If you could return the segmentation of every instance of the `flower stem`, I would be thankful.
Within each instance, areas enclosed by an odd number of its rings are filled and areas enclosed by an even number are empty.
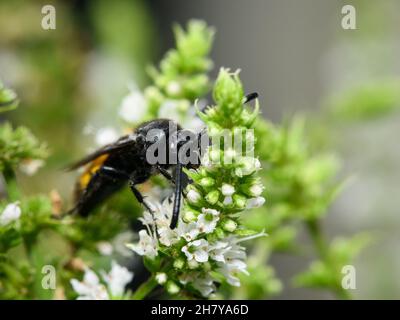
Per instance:
[[[333,266],[336,264],[331,258],[329,254],[329,247],[323,236],[322,232],[321,227],[318,220],[314,219],[306,222],[307,226],[309,232],[318,256],[323,261],[328,265]],[[338,283],[336,287],[331,288],[335,295],[340,299],[347,300],[352,298],[349,292],[341,286],[340,279],[338,279]]]
[[[135,300],[143,300],[157,285],[158,284],[154,277],[155,276],[152,276],[138,288],[132,296],[132,299]]]
[[[20,199],[20,194],[16,179],[15,173],[14,172],[11,168],[7,167],[4,171],[3,174],[6,184],[6,188],[9,200],[12,202],[14,202]]]

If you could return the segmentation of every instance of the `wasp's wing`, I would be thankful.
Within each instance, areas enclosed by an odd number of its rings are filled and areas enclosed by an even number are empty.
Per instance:
[[[101,156],[104,155],[109,154],[115,151],[123,149],[127,147],[131,147],[135,145],[137,140],[136,139],[137,135],[135,134],[131,134],[122,137],[115,142],[111,144],[106,145],[103,147],[88,155],[84,158],[79,161],[76,162],[66,168],[68,170],[72,170],[76,169],[97,159]]]

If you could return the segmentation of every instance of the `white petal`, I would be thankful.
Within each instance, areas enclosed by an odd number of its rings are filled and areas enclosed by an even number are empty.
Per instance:
[[[235,189],[232,185],[228,184],[223,184],[221,188],[222,194],[225,196],[232,196],[234,194],[235,190]]]
[[[113,142],[117,140],[119,136],[119,135],[115,129],[110,127],[106,127],[99,130],[98,131],[95,137],[95,141],[97,145],[102,146]]]
[[[87,268],[85,271],[83,282],[89,285],[91,285],[95,286],[95,285],[99,284],[99,279],[95,272],[94,273],[91,269]]]
[[[21,210],[17,202],[9,204],[8,204],[0,216],[0,225],[2,225],[3,226],[8,224],[19,219],[21,215]]]
[[[120,109],[119,114],[122,119],[128,122],[137,122],[142,120],[145,115],[147,111],[147,103],[143,95],[138,91],[134,90],[122,100]]]
[[[208,253],[204,250],[197,250],[196,252],[195,250],[194,256],[196,261],[199,262],[204,263],[202,262],[207,262],[208,260]]]

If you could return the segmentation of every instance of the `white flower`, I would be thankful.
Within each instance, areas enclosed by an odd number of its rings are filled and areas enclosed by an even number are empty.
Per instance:
[[[246,256],[245,248],[239,245],[240,242],[249,240],[267,235],[263,232],[260,233],[246,237],[242,238],[238,238],[237,236],[230,236],[225,239],[223,243],[217,243],[213,246],[210,247],[210,255],[212,259],[218,261],[218,271],[224,275],[228,283],[234,286],[240,286],[240,281],[237,274],[243,273],[248,275],[247,266],[245,262]]]
[[[245,248],[237,244],[241,240],[233,236],[227,238],[227,247],[223,248],[218,248],[219,250],[227,248],[229,249],[219,253],[224,256],[224,261],[219,262],[219,267],[218,271],[222,273],[226,278],[228,283],[234,286],[240,286],[240,279],[236,276],[240,273],[248,274],[247,267],[246,263],[244,262],[246,258]],[[222,247],[222,245],[219,246]]]
[[[39,159],[30,159],[23,161],[19,167],[22,172],[29,176],[31,176],[35,174],[44,164],[44,161]]]
[[[117,132],[114,128],[110,127],[106,127],[98,130],[95,137],[95,141],[97,145],[102,146],[109,144],[117,140],[119,136]]]
[[[158,284],[159,283],[161,285],[165,283],[166,283],[167,279],[167,277],[166,273],[162,272],[160,272],[156,274],[155,278]]]
[[[126,244],[131,242],[135,238],[135,234],[133,232],[129,231],[125,231],[121,233],[120,233],[112,240],[114,251],[120,255],[126,257],[131,257],[134,253],[128,248],[127,248]]]
[[[193,259],[200,263],[209,261],[208,260],[208,242],[204,239],[199,239],[201,240],[196,240],[188,243],[187,245],[182,248],[182,252],[185,254],[189,261]]]
[[[163,102],[160,107],[158,113],[158,118],[167,118],[176,121],[186,128],[192,130],[196,132],[201,130],[204,126],[204,122],[196,115],[195,111],[195,107],[190,105],[186,100],[174,100],[168,99]]]
[[[233,286],[239,287],[240,285],[240,281],[238,277],[236,276],[240,273],[249,274],[247,270],[246,271],[247,266],[245,262],[241,260],[235,259],[226,263],[220,264],[220,268],[217,270],[220,272],[224,275],[228,283]]]
[[[0,215],[0,225],[3,226],[4,226],[10,223],[19,219],[21,215],[21,210],[17,201],[14,203],[8,204]]]
[[[202,130],[205,126],[204,122],[198,117],[196,116],[189,116],[183,122],[183,126],[186,128],[195,132],[198,132]]]
[[[186,285],[190,282],[194,288],[200,292],[203,297],[209,297],[211,293],[213,293],[216,289],[212,277],[206,274],[206,275],[201,274],[197,272],[194,272],[190,273],[186,273],[180,276],[179,280],[181,284]]]
[[[259,160],[255,158],[249,157],[244,157],[239,161],[240,165],[241,166],[235,169],[235,174],[239,177],[241,177],[249,175],[258,170],[261,169],[261,164]]]
[[[176,243],[179,239],[175,231],[173,230],[168,226],[165,226],[158,228],[159,239],[160,243],[161,243],[166,246],[170,246]]]
[[[133,90],[123,99],[120,108],[119,112],[119,116],[124,120],[128,122],[138,122],[142,120],[145,115],[147,111],[147,103],[144,97],[139,90]]]
[[[231,249],[228,242],[218,241],[211,246],[210,245],[209,253],[210,257],[214,260],[220,262],[225,262],[225,255],[227,251]]]
[[[228,197],[233,195],[235,191],[235,189],[232,185],[225,183],[224,183],[221,188],[221,191],[223,195]]]
[[[201,213],[198,217],[197,224],[197,228],[198,228],[200,232],[209,233],[213,232],[216,226],[219,219],[219,215],[220,213],[216,210],[203,208]]]
[[[153,258],[157,256],[158,255],[157,248],[157,240],[150,236],[149,235],[146,230],[142,230],[138,232],[140,237],[139,243],[135,244],[127,244],[128,248],[129,248],[135,252],[140,255],[150,257],[148,258]]]
[[[200,292],[203,297],[207,297],[216,290],[213,280],[210,276],[206,276],[204,277],[199,277],[195,278],[192,282],[193,287]]]
[[[79,281],[72,278],[70,282],[75,292],[79,295],[77,299],[80,300],[108,300],[109,296],[105,286],[101,284],[97,275],[91,270],[87,268],[84,275],[83,281]]]
[[[247,209],[256,208],[261,207],[265,202],[265,198],[260,196],[259,197],[253,198],[252,198],[248,200],[246,205]]]
[[[230,196],[228,196],[224,198],[223,204],[227,206],[231,205],[233,202],[233,198]]]
[[[101,255],[106,256],[107,256],[111,255],[113,251],[113,247],[111,243],[106,241],[99,241],[96,246],[98,251],[99,251]]]
[[[170,228],[171,215],[173,202],[167,199],[161,204],[156,202],[147,202],[153,210],[152,213],[147,211],[143,213],[143,217],[139,219],[148,229],[149,233],[151,233],[151,229],[157,229],[158,233],[158,239],[160,243],[167,246],[171,246],[179,240],[178,232]]]
[[[193,188],[188,191],[187,196],[188,201],[192,203],[192,204],[196,204],[201,198],[201,194]]]
[[[120,265],[114,261],[112,261],[112,267],[109,273],[102,272],[102,276],[104,280],[107,284],[109,292],[112,297],[122,297],[124,293],[126,285],[131,281],[133,277],[133,273],[126,268]]]
[[[179,237],[183,237],[186,241],[192,241],[199,235],[200,231],[197,225],[197,223],[193,222],[189,222],[191,223],[187,224],[181,221],[177,229],[177,234],[178,232]]]
[[[233,203],[233,199],[232,196],[235,191],[234,187],[230,185],[226,184],[224,184],[221,189],[222,192],[225,197],[223,203],[224,205],[228,206],[232,204]]]
[[[162,103],[159,110],[158,115],[161,118],[166,118],[177,121],[177,122],[181,123],[182,119],[182,113],[186,111],[186,110],[182,110],[182,103],[178,103],[180,102],[176,100],[166,100],[166,101]],[[187,109],[188,105],[187,104],[186,109]]]
[[[263,186],[262,185],[257,183],[257,184],[252,185],[249,190],[250,194],[254,197],[258,197],[262,194],[263,190]]]
[[[174,96],[179,95],[181,91],[181,85],[176,81],[170,81],[172,82],[168,83],[166,90],[169,95]]]

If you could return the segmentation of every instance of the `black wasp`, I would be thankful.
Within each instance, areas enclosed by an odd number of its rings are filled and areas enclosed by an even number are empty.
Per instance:
[[[182,192],[184,185],[183,179],[184,175],[182,171],[183,167],[196,169],[199,165],[200,153],[203,131],[197,134],[185,129],[175,122],[167,119],[157,119],[140,124],[132,133],[122,137],[116,141],[101,148],[72,165],[69,169],[73,170],[85,165],[85,169],[79,178],[76,189],[76,205],[71,211],[76,212],[82,216],[87,216],[95,207],[121,188],[127,183],[136,198],[145,208],[151,212],[151,208],[146,202],[136,186],[145,182],[153,175],[161,174],[167,179],[175,184],[174,201],[172,217],[170,226],[173,230],[177,225],[180,209]],[[166,146],[165,162],[159,163],[148,160],[148,148],[154,148],[155,144]],[[171,156],[171,154],[178,155],[182,148],[193,154],[186,154],[186,161],[182,161],[180,156]],[[253,93],[246,96],[244,104],[258,97],[257,93]],[[169,169],[174,169],[175,177],[170,174]]]

